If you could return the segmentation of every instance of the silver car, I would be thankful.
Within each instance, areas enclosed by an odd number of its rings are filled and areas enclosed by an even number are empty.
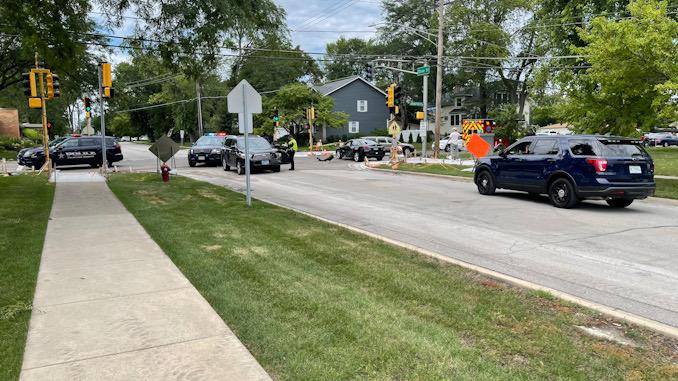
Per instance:
[[[367,136],[362,139],[370,140],[375,142],[381,146],[385,152],[391,152],[394,141],[393,137],[381,136]],[[399,149],[404,155],[409,156],[413,156],[415,152],[415,148],[413,144],[405,143],[398,142]]]

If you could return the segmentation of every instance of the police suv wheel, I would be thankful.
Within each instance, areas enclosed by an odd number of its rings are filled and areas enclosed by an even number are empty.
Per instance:
[[[242,161],[237,161],[236,164],[236,171],[238,175],[242,175],[245,174],[245,169]]]
[[[572,183],[567,179],[563,178],[559,178],[552,183],[549,189],[549,198],[552,204],[553,205],[559,208],[564,208],[568,209],[574,207],[579,201]]]
[[[230,166],[227,164],[227,160],[226,159],[222,157],[222,166],[224,171],[228,171],[230,170]]]

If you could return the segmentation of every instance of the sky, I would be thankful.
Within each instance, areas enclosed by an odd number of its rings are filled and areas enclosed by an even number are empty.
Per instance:
[[[272,0],[286,11],[287,27],[292,30],[291,37],[294,46],[299,45],[303,51],[312,52],[325,52],[326,44],[337,40],[342,36],[349,38],[356,37],[366,39],[376,37],[376,27],[369,27],[381,21],[381,0]],[[111,34],[117,36],[126,36],[132,34],[135,20],[128,17],[120,28],[113,30]],[[120,62],[128,60],[128,56],[124,51],[117,50],[107,58],[114,65]],[[96,4],[91,16],[98,22],[103,21],[103,16],[97,13],[98,11]],[[113,39],[112,44],[118,44],[121,40]],[[126,16],[133,16],[131,12]]]
[[[288,28],[292,29],[291,35],[293,44],[300,46],[302,50],[310,52],[324,52],[326,44],[335,41],[342,36],[349,38],[356,37],[366,39],[375,37],[376,27],[368,27],[381,21],[381,0],[273,0],[276,4],[284,8],[287,14],[287,22]],[[320,31],[332,31],[330,32],[318,32]]]

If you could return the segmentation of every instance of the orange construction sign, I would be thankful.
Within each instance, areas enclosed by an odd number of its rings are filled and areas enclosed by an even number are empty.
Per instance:
[[[468,144],[466,145],[466,149],[473,155],[477,158],[485,157],[489,151],[491,147],[489,143],[488,143],[477,134],[474,134],[470,136]]]

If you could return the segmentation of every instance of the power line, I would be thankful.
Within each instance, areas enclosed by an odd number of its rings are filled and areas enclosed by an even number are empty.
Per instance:
[[[301,28],[300,30],[302,31],[309,28],[314,25],[318,24],[319,22],[323,21],[332,16],[355,4],[358,0],[356,0],[346,4],[346,5],[329,14],[306,26]]]

